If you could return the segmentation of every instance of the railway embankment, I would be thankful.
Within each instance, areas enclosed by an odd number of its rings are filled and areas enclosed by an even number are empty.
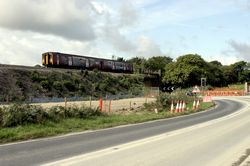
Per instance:
[[[143,77],[139,75],[127,74],[118,74],[101,72],[97,70],[90,71],[86,70],[75,70],[65,69],[37,67],[16,66],[6,65],[0,65],[0,103],[11,102],[9,103],[26,101],[28,102],[33,101],[34,98],[64,98],[77,97],[81,98],[88,97],[98,98],[102,96],[111,95],[128,95],[132,97],[137,96],[143,93]]]

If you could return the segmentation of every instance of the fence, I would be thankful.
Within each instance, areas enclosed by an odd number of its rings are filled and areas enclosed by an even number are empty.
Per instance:
[[[205,91],[201,92],[205,95],[210,96],[244,96],[245,94],[244,90],[230,90],[225,91]]]
[[[121,99],[117,100],[109,99],[102,98],[98,100],[92,100],[90,97],[88,101],[68,101],[68,99],[66,97],[63,102],[59,102],[41,103],[35,103],[32,105],[40,105],[45,108],[49,108],[55,106],[64,106],[62,107],[78,106],[76,107],[83,106],[92,108],[96,108],[102,106],[101,111],[106,112],[128,111],[131,111],[143,106],[146,103],[150,103],[156,101],[156,98],[142,97],[139,97],[135,98]],[[99,103],[102,102],[102,104]]]

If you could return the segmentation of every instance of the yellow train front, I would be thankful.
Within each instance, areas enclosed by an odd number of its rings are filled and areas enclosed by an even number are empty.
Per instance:
[[[88,70],[97,69],[103,71],[118,72],[129,73],[133,73],[133,65],[129,63],[125,62],[121,62],[113,60],[97,58],[93,57],[81,56],[77,55],[67,54],[55,52],[47,52],[42,54],[42,65],[47,67],[66,68],[85,69],[90,69]]]
[[[51,67],[56,66],[55,61],[56,61],[56,57],[55,56],[52,52],[47,52],[49,53],[43,53],[42,56],[42,65],[47,67]]]

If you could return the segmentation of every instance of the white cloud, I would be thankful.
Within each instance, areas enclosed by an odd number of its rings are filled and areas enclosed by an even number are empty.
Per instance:
[[[72,41],[65,40],[64,38],[59,38],[55,36],[49,35],[45,35],[37,33],[31,32],[25,32],[25,33],[18,31],[14,32],[11,30],[0,29],[0,37],[1,35],[0,42],[0,63],[16,64],[23,65],[30,65],[41,64],[41,55],[43,52],[52,51],[65,52],[78,54],[83,53],[89,54],[94,50],[89,45],[93,43],[86,42]]]
[[[232,51],[235,55],[239,57],[239,58],[244,60],[250,62],[250,43],[243,43],[232,40],[228,42],[230,43],[229,44],[233,50]]]
[[[177,27],[180,26],[192,29],[200,28],[200,25],[192,25],[189,21],[216,15],[223,13],[231,12],[237,9],[236,4],[249,4],[250,0],[224,0],[220,1],[214,0],[209,1],[203,0],[178,0],[166,2],[161,0],[94,0],[0,0],[0,63],[25,64],[33,65],[39,63],[41,58],[41,53],[48,51],[56,51],[65,52],[83,55],[89,54],[93,56],[105,57],[108,54],[113,53],[118,56],[123,55],[124,58],[136,56],[142,56],[147,57],[161,55],[165,55],[166,51],[170,51],[172,55],[178,56],[180,52],[185,54],[188,50],[188,46],[192,44],[193,39],[182,33],[177,33],[176,37],[168,38],[168,34],[162,34],[166,39],[159,35],[161,30],[170,25]],[[231,43],[234,53],[239,57],[247,58],[247,55],[242,56],[244,53],[239,50],[244,50],[249,44],[239,46],[240,43],[235,44]],[[234,55],[232,55],[230,61],[235,61]],[[166,40],[171,40],[172,45],[169,45]],[[166,45],[163,51],[159,46]],[[214,56],[220,60],[221,56]],[[177,39],[180,34],[183,38]],[[201,35],[198,39],[202,39]]]
[[[138,47],[136,51],[136,53],[140,56],[144,56],[142,57],[148,58],[154,56],[159,56],[163,55],[163,54],[159,46],[160,45],[158,45],[147,37],[143,36],[138,39]]]
[[[52,34],[64,37],[69,39],[80,40],[93,40],[95,37],[95,33],[93,27],[94,21],[91,15],[93,12],[89,0],[83,0],[84,6],[80,7],[82,8],[77,7],[75,1],[71,0],[66,1],[56,0],[39,0],[35,1],[29,0],[10,0],[0,0],[0,26],[5,28],[10,29],[25,31],[30,31],[42,33],[47,34]]]
[[[235,57],[237,56],[232,55],[220,54],[222,55],[209,56],[211,57],[204,59],[209,62],[211,61],[215,61],[215,60],[220,62],[224,65],[229,65],[234,63],[240,60],[238,59],[240,58]]]
[[[138,19],[138,13],[133,5],[133,4],[128,1],[126,1],[121,5],[120,14],[119,12],[120,18],[120,26],[125,27],[130,26],[136,23]]]

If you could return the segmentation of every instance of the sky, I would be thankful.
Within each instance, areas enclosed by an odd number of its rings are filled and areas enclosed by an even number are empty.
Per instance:
[[[243,60],[249,62],[250,58],[250,0],[142,0],[36,0],[0,0],[0,63],[5,64],[31,65],[41,64],[41,53],[52,51],[111,59],[112,56],[128,59],[135,57],[140,57],[149,58],[153,56],[168,56],[174,59],[182,55],[189,54],[199,54],[207,61],[219,60],[222,64],[227,65]]]

